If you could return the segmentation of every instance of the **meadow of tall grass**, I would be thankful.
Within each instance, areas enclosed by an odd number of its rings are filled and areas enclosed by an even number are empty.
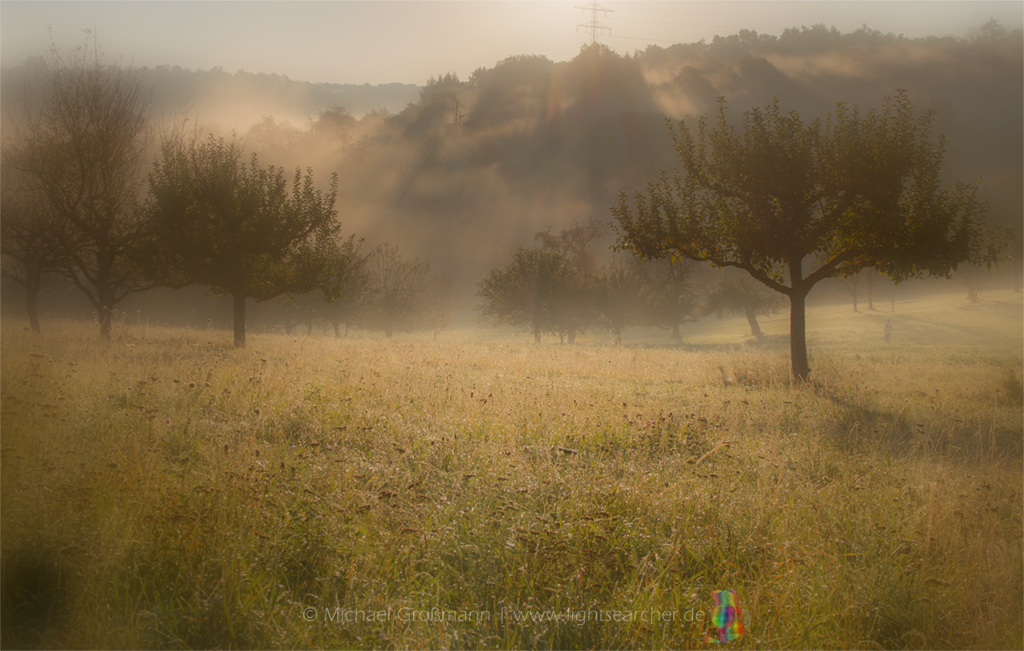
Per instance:
[[[250,334],[246,349],[233,349],[230,332],[125,325],[103,344],[90,323],[45,323],[42,337],[7,319],[0,330],[1,646],[117,648],[706,648],[714,590],[735,589],[746,626],[736,648],[1022,648],[1024,609],[1022,311],[1020,295],[991,292],[975,306],[956,296],[899,303],[895,314],[819,306],[809,312],[811,382],[791,385],[784,317],[765,321],[766,343],[747,342],[742,320],[694,325],[681,346],[669,345],[667,333],[642,333],[620,348],[596,333],[574,347],[475,330],[389,340],[357,333],[345,338]],[[881,339],[886,319],[895,323],[892,343]]]

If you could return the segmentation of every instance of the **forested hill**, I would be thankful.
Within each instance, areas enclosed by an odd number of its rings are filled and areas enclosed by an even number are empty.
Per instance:
[[[399,112],[418,97],[419,87],[413,84],[391,83],[377,85],[361,84],[314,83],[294,80],[282,75],[241,71],[230,73],[218,67],[208,70],[190,70],[168,65],[139,69],[146,84],[152,89],[151,108],[155,116],[169,118],[186,111],[200,119],[208,128],[228,130],[236,129],[247,130],[256,122],[267,116],[302,126],[326,108],[342,107],[351,114],[360,116],[373,111]],[[33,57],[19,65],[3,71],[4,81],[3,92],[9,97],[17,93],[17,85],[26,73],[46,66],[42,57]]]
[[[822,115],[840,101],[865,107],[879,105],[882,94],[891,94],[895,88],[904,88],[920,107],[938,111],[939,129],[950,137],[950,167],[967,172],[979,169],[993,170],[1008,165],[1020,165],[1024,84],[1021,30],[1007,31],[993,21],[979,28],[972,39],[943,38],[909,39],[864,28],[848,35],[821,27],[788,30],[779,37],[747,31],[706,44],[677,45],[666,48],[651,47],[637,58],[655,89],[662,109],[675,116],[713,113],[719,96],[724,96],[736,108],[765,105],[776,95],[787,105],[807,115]]]
[[[664,120],[715,114],[719,95],[726,98],[731,117],[740,119],[744,110],[778,99],[784,111],[796,110],[806,119],[821,116],[841,101],[868,110],[903,88],[921,112],[937,110],[937,130],[947,136],[946,177],[971,182],[986,173],[985,196],[993,205],[992,218],[1020,228],[1024,66],[1021,30],[1007,31],[992,23],[971,39],[940,38],[908,39],[862,29],[849,35],[823,28],[791,30],[775,38],[747,32],[706,43],[649,48],[626,58],[599,46],[585,48],[570,62],[556,62],[529,54],[507,59],[461,80],[449,74],[431,80],[414,103],[395,116],[370,115],[360,120],[327,113],[303,135],[267,122],[254,129],[250,143],[279,160],[339,171],[346,190],[343,211],[349,226],[372,242],[390,239],[461,278],[476,279],[543,228],[559,229],[595,217],[606,221],[618,192],[641,187],[674,164]]]
[[[377,85],[314,83],[292,80],[285,76],[241,71],[231,74],[219,69],[190,72],[178,68],[161,67],[145,70],[145,77],[155,90],[154,105],[165,112],[180,111],[182,99],[189,98],[189,109],[201,117],[208,111],[217,122],[226,123],[235,118],[239,126],[247,127],[264,116],[272,115],[300,126],[326,108],[341,107],[353,115],[363,115],[375,110],[398,112],[417,99],[419,87],[411,84],[392,83]]]
[[[674,163],[666,132],[666,120],[716,114],[718,97],[726,98],[730,117],[741,120],[743,111],[778,98],[783,111],[797,110],[805,120],[823,115],[841,101],[868,111],[902,88],[920,111],[937,110],[937,127],[948,139],[945,169],[950,180],[974,181],[984,172],[983,196],[992,203],[992,219],[1020,230],[1024,113],[1024,49],[1021,32],[988,22],[967,39],[948,37],[909,39],[866,29],[847,34],[823,27],[792,29],[776,37],[748,31],[707,42],[655,47],[622,57],[601,46],[587,46],[570,62],[554,62],[539,56],[519,55],[478,70],[465,80],[444,73],[421,88],[397,85],[367,87],[303,84],[279,76],[161,68],[144,72],[153,87],[155,109],[166,118],[186,108],[210,131],[239,131],[264,162],[313,168],[318,180],[337,172],[340,178],[339,208],[345,231],[354,232],[372,246],[388,240],[460,280],[466,293],[491,267],[505,262],[517,246],[532,244],[535,232],[596,218],[607,222],[618,192],[640,188]]]

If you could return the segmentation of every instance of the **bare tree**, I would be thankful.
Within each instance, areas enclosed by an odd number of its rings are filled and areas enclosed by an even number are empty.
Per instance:
[[[59,270],[87,296],[98,314],[101,338],[110,338],[112,308],[130,293],[149,288],[141,279],[131,254],[143,228],[139,207],[143,184],[143,171],[148,155],[148,100],[139,75],[116,66],[105,66],[96,52],[85,45],[64,56],[53,47],[44,92],[37,103],[25,93],[22,115],[15,119],[10,138],[4,141],[4,162],[23,174],[29,189],[44,200],[40,208],[51,216],[63,259]]]

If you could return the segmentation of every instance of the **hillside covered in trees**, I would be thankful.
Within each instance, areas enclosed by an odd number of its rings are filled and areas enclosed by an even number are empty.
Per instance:
[[[409,256],[428,260],[433,271],[453,279],[465,308],[473,306],[476,283],[520,247],[532,245],[536,234],[594,221],[608,223],[619,192],[637,189],[675,165],[665,121],[715,115],[719,96],[727,99],[730,117],[738,121],[746,110],[778,99],[782,111],[797,111],[806,121],[827,114],[839,101],[865,112],[881,106],[884,99],[903,88],[919,112],[935,110],[937,130],[947,138],[944,172],[949,180],[981,181],[981,197],[991,204],[989,220],[1016,230],[1018,258],[1020,249],[1024,106],[1024,61],[1021,32],[989,22],[967,39],[948,37],[910,39],[867,29],[845,34],[822,26],[787,30],[778,36],[746,31],[704,42],[655,47],[623,57],[600,45],[584,46],[572,61],[558,62],[527,54],[506,59],[462,79],[444,72],[411,95],[409,86],[346,87],[292,81],[278,76],[160,68],[143,72],[152,89],[151,112],[155,124],[186,121],[223,136],[235,132],[262,163],[315,169],[318,179],[338,174],[338,212],[346,233],[354,233],[372,247],[389,241]],[[5,113],[10,112],[18,81],[39,60],[3,71]],[[592,245],[601,263],[610,260],[611,229]],[[135,301],[153,300],[142,293]]]

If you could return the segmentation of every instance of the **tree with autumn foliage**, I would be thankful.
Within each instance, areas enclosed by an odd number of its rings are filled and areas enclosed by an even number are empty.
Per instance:
[[[701,117],[694,132],[685,121],[668,127],[680,168],[673,174],[664,173],[645,190],[622,194],[613,212],[620,230],[619,245],[649,258],[680,256],[708,262],[717,267],[736,267],[789,298],[792,375],[799,381],[807,380],[810,372],[805,335],[805,306],[808,293],[817,282],[830,277],[845,277],[872,266],[895,281],[927,275],[947,277],[963,263],[992,256],[985,246],[985,204],[977,198],[976,183],[945,184],[940,180],[946,140],[933,135],[936,112],[916,113],[906,91],[886,99],[881,109],[863,113],[840,102],[827,116],[806,122],[795,112],[783,113],[778,101],[746,112],[740,129],[729,121],[724,99],[714,125]]]

